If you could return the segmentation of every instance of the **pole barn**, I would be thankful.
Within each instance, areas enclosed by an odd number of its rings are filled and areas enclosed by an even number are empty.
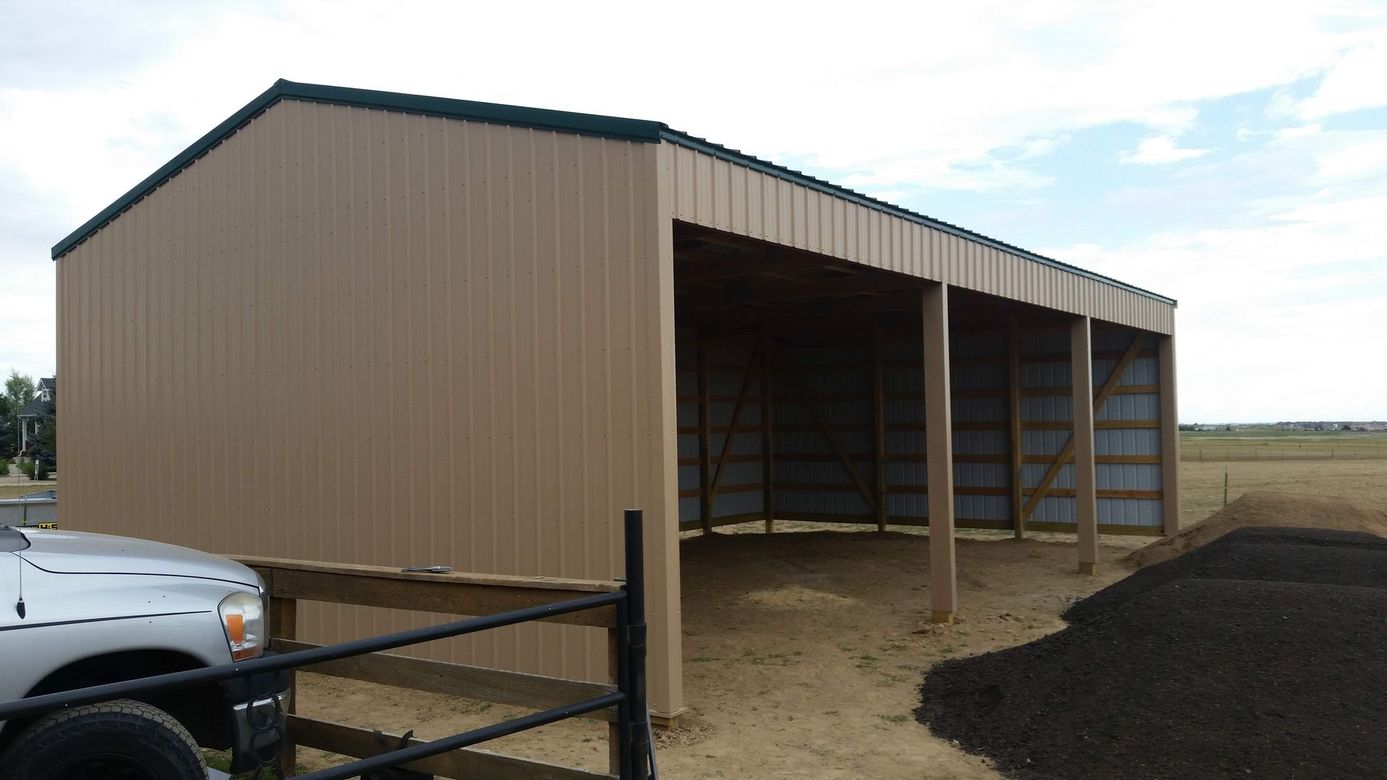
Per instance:
[[[468,571],[608,579],[621,574],[620,509],[644,507],[651,635],[650,695],[658,718],[682,713],[679,531],[807,520],[929,527],[930,612],[944,622],[957,612],[954,528],[1074,531],[1078,569],[1094,570],[1097,533],[1172,533],[1179,525],[1173,300],[934,220],[652,122],[280,81],[53,248],[58,274],[63,526],[148,537],[215,551],[395,566],[441,563]],[[580,626],[527,625],[432,650],[439,657],[510,669],[604,679],[606,648]],[[327,606],[299,615],[302,634],[328,642],[412,625],[403,611]]]

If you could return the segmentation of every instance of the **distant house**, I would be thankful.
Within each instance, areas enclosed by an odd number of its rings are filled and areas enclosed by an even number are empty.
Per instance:
[[[40,378],[33,398],[23,407],[18,417],[20,422],[21,444],[20,452],[21,456],[29,454],[29,441],[36,438],[41,429],[44,410],[45,406],[55,400],[57,391],[56,382],[56,377]]]

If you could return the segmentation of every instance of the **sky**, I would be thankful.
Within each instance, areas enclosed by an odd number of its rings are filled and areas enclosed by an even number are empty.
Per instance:
[[[990,236],[1176,298],[1181,422],[1387,419],[1387,0],[1371,2],[1073,2],[749,3],[441,3],[290,0],[283,2],[0,2],[0,370],[47,376],[56,369],[54,244],[279,78],[653,119]]]

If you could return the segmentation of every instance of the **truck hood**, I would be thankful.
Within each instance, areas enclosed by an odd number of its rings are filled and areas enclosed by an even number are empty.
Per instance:
[[[29,541],[29,547],[16,553],[38,568],[54,573],[155,575],[198,578],[231,582],[259,588],[258,576],[247,567],[230,560],[187,548],[151,541],[102,534],[44,529],[24,528],[19,529]]]

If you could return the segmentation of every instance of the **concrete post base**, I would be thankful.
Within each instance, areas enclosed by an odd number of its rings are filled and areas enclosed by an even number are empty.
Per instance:
[[[931,622],[938,624],[952,624],[954,621],[954,613],[950,611],[942,611],[936,610],[931,612]]]
[[[1096,563],[1090,562],[1080,562],[1078,565],[1078,570],[1080,574],[1090,576],[1096,575]]]

